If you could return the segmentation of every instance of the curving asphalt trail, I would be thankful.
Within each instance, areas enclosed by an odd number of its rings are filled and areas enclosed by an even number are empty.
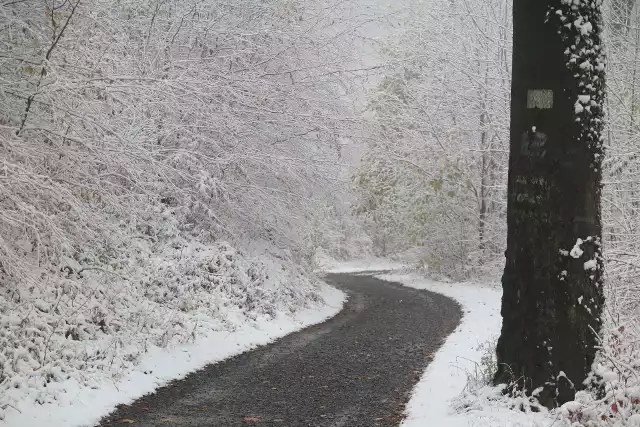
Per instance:
[[[353,427],[398,426],[411,390],[445,337],[451,333],[459,322],[462,313],[457,303],[444,296],[361,275],[331,274],[325,280],[351,295],[343,311],[326,322],[289,335],[271,344],[207,367],[142,398],[130,405],[123,405],[100,423],[100,427],[131,425],[135,426],[226,427],[251,425],[289,427]]]

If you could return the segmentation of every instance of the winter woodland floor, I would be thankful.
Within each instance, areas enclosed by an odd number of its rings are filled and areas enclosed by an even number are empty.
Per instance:
[[[119,405],[120,409],[102,421],[102,427],[130,423],[143,426],[167,425],[232,426],[251,422],[292,427],[305,426],[352,426],[455,427],[472,426],[543,427],[572,425],[578,402],[551,412],[533,413],[528,398],[505,398],[498,389],[486,385],[493,363],[493,345],[501,326],[499,286],[470,283],[440,283],[402,272],[403,265],[378,261],[366,261],[323,267],[332,273],[326,279],[352,295],[343,311],[344,293],[324,284],[317,289],[320,298],[288,313],[282,310],[262,318],[238,317],[233,328],[223,331],[210,330],[189,343],[178,343],[165,348],[151,347],[121,376],[109,376],[94,370],[94,382],[82,382],[72,377],[66,380],[50,382],[48,390],[38,392],[48,398],[42,402],[33,398],[33,392],[13,393],[14,399],[5,409],[1,427],[32,427],[46,425],[52,427],[92,426]],[[318,324],[253,351],[247,351],[314,324]],[[635,414],[629,414],[621,426],[636,426]],[[374,274],[384,282],[353,273]],[[455,327],[461,308],[462,320]],[[408,288],[433,292],[415,292]]]

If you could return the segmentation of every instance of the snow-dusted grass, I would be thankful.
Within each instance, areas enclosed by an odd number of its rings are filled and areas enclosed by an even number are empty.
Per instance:
[[[422,278],[414,274],[385,274],[378,277],[420,289],[425,289],[443,294],[456,300],[463,306],[463,318],[458,328],[448,338],[426,370],[414,391],[406,410],[407,417],[402,427],[488,427],[492,426],[515,427],[640,427],[640,347],[638,343],[639,329],[636,312],[637,307],[625,310],[610,303],[608,316],[603,336],[603,344],[593,368],[594,381],[602,386],[603,395],[597,397],[595,388],[577,393],[576,400],[551,411],[541,407],[531,398],[524,396],[509,397],[504,395],[501,388],[486,385],[491,376],[492,353],[501,327],[501,289],[497,286],[467,283],[445,284]]]
[[[57,401],[51,404],[37,405],[25,400],[18,403],[16,407],[23,412],[9,411],[4,421],[0,421],[0,425],[20,427],[39,427],[45,425],[52,427],[90,426],[102,416],[107,414],[119,404],[131,402],[136,398],[150,392],[172,380],[182,378],[187,374],[213,362],[220,361],[237,354],[271,342],[278,338],[307,326],[322,322],[340,311],[344,298],[341,292],[328,286],[323,286],[320,293],[326,304],[317,303],[293,315],[287,315],[281,312],[272,319],[243,326],[233,331],[211,331],[193,343],[181,344],[169,349],[154,346],[141,358],[140,363],[118,380],[96,379],[96,387],[87,387],[74,380],[69,380],[53,384],[52,391],[59,392]]]
[[[224,243],[211,246],[185,242],[175,242],[159,251],[153,251],[141,244],[137,251],[129,250],[119,265],[82,270],[82,260],[68,260],[65,272],[76,271],[67,275],[55,270],[44,272],[40,282],[7,288],[0,298],[0,416],[0,426],[34,426],[69,427],[90,425],[120,403],[128,402],[168,382],[204,366],[270,341],[306,326],[320,322],[340,311],[344,298],[343,293],[311,279],[292,264],[264,255],[257,259],[250,258]]]
[[[401,427],[423,427],[427,426],[450,427],[547,427],[554,425],[560,427],[569,426],[567,413],[560,411],[554,413],[538,407],[530,398],[505,396],[500,387],[493,387],[486,384],[492,375],[492,367],[487,365],[487,358],[491,358],[500,329],[502,320],[500,313],[502,289],[497,285],[470,283],[440,283],[411,274],[385,274],[378,277],[419,289],[425,289],[451,297],[462,305],[463,317],[459,326],[448,338],[438,351],[415,388],[406,409],[406,417]],[[541,412],[531,412],[532,405]],[[488,364],[495,363],[494,358]]]

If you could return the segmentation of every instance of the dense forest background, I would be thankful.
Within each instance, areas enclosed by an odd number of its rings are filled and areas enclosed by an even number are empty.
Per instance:
[[[0,5],[0,321],[10,332],[0,333],[0,382],[66,357],[72,361],[87,348],[61,340],[70,336],[79,341],[122,334],[143,323],[148,338],[161,345],[188,339],[202,311],[228,322],[218,308],[232,301],[249,317],[269,313],[273,306],[293,308],[317,297],[310,272],[323,259],[346,259],[371,255],[407,259],[433,276],[455,280],[498,278],[504,262],[511,60],[511,2],[504,0],[404,0],[391,7],[372,0],[236,0],[230,3],[205,0],[4,0]],[[603,204],[609,327],[638,329],[640,252],[640,6],[631,0],[611,0],[604,2],[608,84]],[[610,334],[602,357],[621,361],[619,368],[630,376],[633,354]],[[118,352],[123,343],[109,337],[100,356],[83,354],[86,363],[97,363]],[[143,309],[133,300],[141,294],[151,301]]]

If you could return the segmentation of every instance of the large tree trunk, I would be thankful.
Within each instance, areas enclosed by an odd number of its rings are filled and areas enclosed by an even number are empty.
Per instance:
[[[497,349],[499,368],[495,378],[496,383],[513,383],[519,388],[539,396],[541,403],[549,407],[573,399],[576,390],[581,388],[594,358],[596,339],[603,304],[600,207],[602,145],[604,78],[600,41],[601,18],[599,1],[578,0],[576,9],[560,0],[514,0],[514,36],[509,175],[508,182],[508,236],[503,284],[502,316],[503,326]]]

